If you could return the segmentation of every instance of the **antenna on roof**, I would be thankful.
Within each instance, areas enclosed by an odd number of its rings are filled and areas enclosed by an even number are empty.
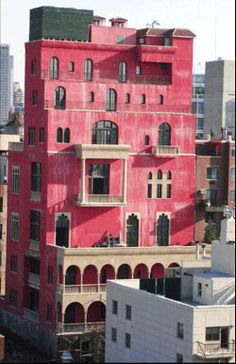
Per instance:
[[[146,27],[150,28],[154,28],[156,26],[160,25],[160,22],[158,20],[154,20],[151,24],[149,23],[146,24]]]

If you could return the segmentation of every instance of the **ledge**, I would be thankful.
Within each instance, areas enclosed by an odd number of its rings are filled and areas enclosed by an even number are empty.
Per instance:
[[[78,144],[80,145],[75,145],[76,153],[76,157],[82,159],[128,159],[128,152],[130,148],[130,145],[118,145],[110,144],[112,145],[104,144]]]

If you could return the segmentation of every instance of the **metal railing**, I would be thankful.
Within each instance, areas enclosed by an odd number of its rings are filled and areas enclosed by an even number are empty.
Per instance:
[[[101,332],[105,331],[105,322],[89,322],[87,323],[63,323],[65,324],[59,323],[57,325],[57,333],[68,333],[95,332]]]
[[[99,293],[106,292],[106,288],[107,286],[106,284],[94,285],[64,285],[58,284],[58,292],[62,294],[62,293],[67,294],[75,294],[80,293],[78,294],[89,293]]]
[[[9,151],[18,151],[22,152],[24,149],[24,143],[22,142],[9,142]]]
[[[40,286],[40,275],[30,272],[29,272],[28,276],[28,280],[29,284],[31,284],[35,286]]]
[[[30,239],[29,244],[29,249],[32,250],[39,252],[40,250],[40,242],[33,240]]]
[[[210,358],[219,358],[230,357],[234,355],[235,351],[235,343],[236,342],[232,341],[229,343],[214,342],[212,343],[203,343],[198,341],[197,344],[197,350],[196,354],[201,357],[205,359]]]
[[[34,321],[38,321],[39,319],[39,315],[38,311],[34,311],[28,308],[24,308],[24,317],[26,318]]]
[[[171,85],[172,81],[171,76],[162,76],[154,74],[152,75],[137,75],[133,73],[125,75],[119,75],[118,72],[108,72],[101,70],[95,70],[90,74],[86,74],[83,72],[59,72],[58,77],[56,78],[51,78],[48,70],[42,70],[40,76],[42,80],[63,81],[89,82],[94,81],[104,83],[110,82],[125,83],[147,84],[166,85]]]

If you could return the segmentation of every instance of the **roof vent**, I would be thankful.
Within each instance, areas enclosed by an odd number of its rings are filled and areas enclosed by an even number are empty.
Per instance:
[[[104,26],[105,24],[106,18],[99,16],[95,15],[93,18],[93,24],[97,26]]]

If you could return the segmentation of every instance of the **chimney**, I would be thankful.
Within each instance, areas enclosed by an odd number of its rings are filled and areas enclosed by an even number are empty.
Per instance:
[[[127,19],[125,19],[120,17],[116,17],[109,20],[111,22],[111,26],[114,27],[124,28],[127,22]]]

